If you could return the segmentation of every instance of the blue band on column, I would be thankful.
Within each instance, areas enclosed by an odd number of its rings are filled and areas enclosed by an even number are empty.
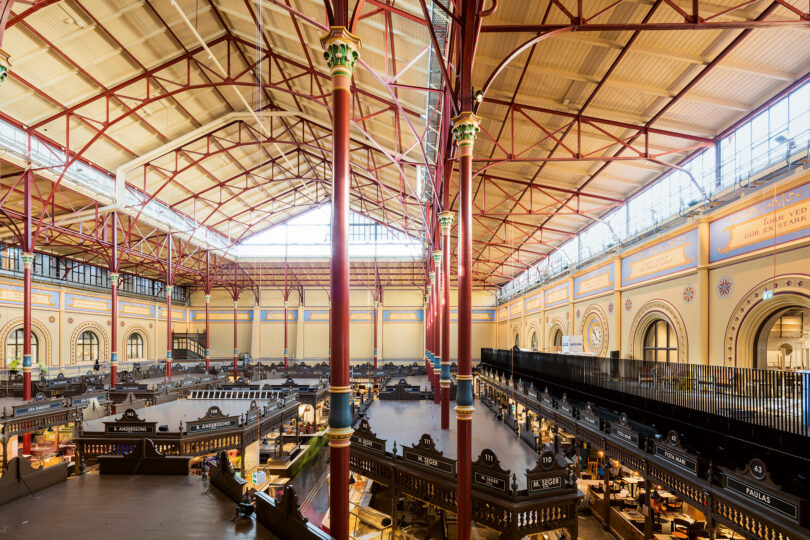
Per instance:
[[[118,357],[117,352],[111,352],[110,358],[110,362],[113,363],[117,363],[118,359]]]
[[[210,349],[205,349],[205,357],[209,357],[210,355]]]
[[[285,348],[284,351],[284,356],[288,356],[288,349]]]
[[[450,364],[448,363],[442,363],[441,366],[441,371],[440,380],[449,382],[450,380]]]
[[[456,402],[458,406],[473,406],[472,380],[457,380],[457,385]]]
[[[378,350],[375,348],[373,351],[373,355],[376,356],[378,355]]]
[[[438,371],[439,370],[441,369],[441,357],[438,355],[434,355],[433,363],[434,367],[434,369]]]
[[[23,356],[23,367],[31,367],[32,365],[32,355],[28,354],[27,354]]]
[[[329,427],[335,429],[340,429],[351,428],[351,413],[350,400],[351,394],[347,392],[341,393],[330,393],[330,409],[328,421]]]
[[[235,350],[234,348],[233,353],[235,357],[238,353],[238,350],[236,349]]]
[[[172,352],[173,351],[169,350],[168,349],[166,357],[169,361],[172,357]]]

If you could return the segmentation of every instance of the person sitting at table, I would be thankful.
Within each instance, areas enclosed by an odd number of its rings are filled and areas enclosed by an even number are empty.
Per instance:
[[[650,507],[652,511],[653,515],[653,523],[661,525],[661,514],[666,512],[666,506],[663,499],[657,490],[653,490],[653,491],[650,497]]]

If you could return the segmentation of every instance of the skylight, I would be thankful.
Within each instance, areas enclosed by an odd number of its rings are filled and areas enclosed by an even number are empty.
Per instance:
[[[331,255],[331,206],[324,205],[301,214],[284,223],[269,228],[236,245],[232,251],[235,256],[241,258],[300,258],[304,257],[327,258]],[[350,217],[349,240],[349,256],[353,258],[400,258],[415,259],[422,257],[422,247],[420,242],[403,233],[396,232],[364,216],[351,212]]]

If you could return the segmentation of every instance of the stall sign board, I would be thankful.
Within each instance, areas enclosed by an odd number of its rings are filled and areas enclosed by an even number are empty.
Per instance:
[[[531,494],[551,491],[564,488],[563,475],[555,475],[546,477],[530,479],[529,482],[529,493]]]
[[[12,407],[14,416],[21,416],[30,414],[34,414],[46,412],[53,410],[60,409],[63,404],[62,399],[44,402],[40,401],[33,401],[23,405],[17,405]]]
[[[46,387],[48,388],[52,388],[66,386],[72,383],[72,381],[68,379],[54,379],[56,380],[51,380],[47,382]]]
[[[729,476],[725,476],[725,489],[743,497],[747,500],[753,501],[798,523],[799,519],[799,509],[798,505],[792,502],[763,489]]]
[[[144,391],[148,389],[147,385],[143,384],[115,384],[115,390],[120,391]]]
[[[384,441],[377,439],[352,435],[351,438],[351,443],[365,449],[371,450],[378,453],[383,454],[385,453]]]
[[[155,434],[155,423],[112,423],[104,425],[106,426],[105,432],[109,434],[139,434],[137,435],[151,434]]]
[[[656,445],[655,450],[656,456],[657,456],[686,470],[692,474],[697,476],[697,461],[694,459],[661,445]]]
[[[106,394],[102,393],[92,394],[88,395],[76,396],[71,399],[71,405],[75,407],[83,407],[89,404],[91,400],[96,399],[100,401],[105,401],[107,398]]]
[[[455,476],[455,461],[438,456],[427,456],[410,449],[403,449],[403,457],[405,461],[451,476]]]
[[[507,493],[507,483],[505,479],[478,471],[473,471],[473,483],[480,486],[498,491],[498,492]]]
[[[247,416],[247,420],[246,420],[248,424],[251,424],[259,420],[259,409],[254,409],[256,410],[252,410],[248,411]]]
[[[187,426],[187,432],[190,434],[205,432],[215,431],[234,428],[238,426],[238,417],[222,417],[224,418],[219,418],[190,423]]]
[[[622,428],[618,426],[611,426],[611,433],[617,438],[623,441],[631,444],[636,447],[639,445],[639,438],[638,434],[628,430]]]
[[[598,417],[587,414],[583,414],[582,417],[583,420],[590,425],[595,428],[598,429],[600,428],[600,422]]]

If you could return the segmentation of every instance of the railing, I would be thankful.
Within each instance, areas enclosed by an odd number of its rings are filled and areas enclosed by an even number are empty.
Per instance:
[[[490,349],[482,349],[482,363],[525,377],[532,377],[568,385],[585,385],[628,394],[804,436],[810,436],[810,372],[776,371],[676,363],[668,364],[637,360]]]

